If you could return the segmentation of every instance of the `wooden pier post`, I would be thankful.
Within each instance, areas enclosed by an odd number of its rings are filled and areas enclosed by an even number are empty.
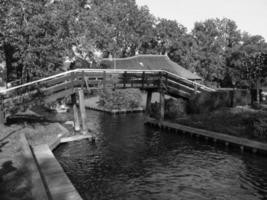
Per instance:
[[[164,121],[165,107],[165,103],[164,92],[162,89],[160,92],[160,122]]]
[[[87,134],[86,117],[87,119],[86,114],[86,113],[84,101],[84,93],[82,89],[78,89],[79,99],[79,104],[81,116],[82,128],[82,132],[83,134]]]
[[[4,99],[2,95],[0,93],[0,124],[5,124],[6,122],[5,115],[4,111],[3,102]]]
[[[145,111],[146,116],[149,116],[150,115],[151,105],[152,93],[153,92],[148,90],[147,92],[146,107],[146,113]]]
[[[103,86],[103,91],[105,94],[106,90],[106,71],[104,71],[103,74],[103,80],[102,78]]]
[[[76,94],[72,94],[71,97],[71,99],[73,107],[74,123],[74,129],[76,132],[80,131],[81,128],[80,127],[79,116],[77,106],[76,98]]]
[[[0,107],[0,124],[4,124],[5,122],[4,112],[1,104]]]
[[[78,113],[77,105],[75,103],[73,106],[73,110],[74,114],[73,112],[74,116],[74,130],[77,132],[81,130],[80,125]]]

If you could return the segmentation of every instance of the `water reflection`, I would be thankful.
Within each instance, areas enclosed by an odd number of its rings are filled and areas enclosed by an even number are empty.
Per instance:
[[[88,111],[88,121],[91,125],[97,134],[97,141],[95,146],[86,141],[80,141],[60,146],[55,152],[55,154],[66,172],[84,199],[157,199],[161,200],[180,199],[195,199],[199,200],[204,199],[243,199],[241,200],[263,199],[267,198],[267,159],[250,154],[240,154],[237,152],[225,151],[221,148],[217,148],[207,143],[193,140],[184,136],[159,131],[143,125],[143,114],[135,114],[119,116],[112,116],[105,114],[92,111]]]

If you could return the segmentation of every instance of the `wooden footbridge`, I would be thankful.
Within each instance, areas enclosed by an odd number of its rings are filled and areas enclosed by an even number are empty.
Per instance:
[[[164,95],[166,94],[178,98],[188,99],[191,95],[205,91],[212,91],[214,90],[196,82],[191,81],[185,78],[169,72],[161,70],[115,70],[111,69],[107,70],[103,69],[76,69],[45,78],[21,85],[0,91],[0,122],[4,123],[6,119],[16,112],[19,108],[50,103],[54,102],[65,97],[72,96],[73,102],[75,105],[76,99],[75,95],[78,94],[81,102],[84,94],[84,92],[104,89],[109,87],[115,89],[132,88],[136,88],[148,91],[147,105],[150,104],[152,92],[160,92],[160,104],[164,105]],[[164,113],[164,106],[161,107],[161,116],[163,119]]]

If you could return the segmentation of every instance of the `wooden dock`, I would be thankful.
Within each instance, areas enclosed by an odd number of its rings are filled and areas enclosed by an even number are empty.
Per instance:
[[[82,200],[81,196],[79,194],[67,176],[64,172],[64,171],[54,156],[48,145],[40,145],[34,147],[33,150],[35,156],[37,161],[40,172],[42,176],[43,181],[48,189],[49,195],[52,199],[57,200]]]
[[[65,143],[77,141],[85,139],[92,140],[93,136],[89,135],[75,135],[77,136],[65,137],[60,139],[60,144]]]
[[[151,118],[147,118],[145,123],[152,126],[171,131],[175,131],[177,133],[184,134],[182,133],[188,134],[192,135],[190,136],[202,137],[208,140],[209,139],[216,143],[217,142],[225,143],[223,144],[226,146],[235,146],[239,147],[242,152],[245,150],[255,153],[257,152],[267,154],[267,143],[265,143],[248,139],[229,135],[222,133],[207,130],[185,126],[180,124],[164,121],[160,123],[156,120]]]
[[[27,164],[28,168],[30,172],[30,178],[32,182],[31,193],[34,200],[83,200],[75,188],[54,156],[52,151],[58,146],[63,143],[71,142],[85,139],[92,140],[92,135],[78,135],[67,137],[63,137],[66,135],[67,129],[60,125],[62,133],[47,144],[36,144],[31,147],[25,135],[26,134],[21,134],[20,141],[22,145],[22,157]]]
[[[32,182],[31,193],[33,199],[36,200],[50,200],[48,192],[46,187],[42,180],[41,175],[39,172],[39,170],[36,164],[36,161],[29,144],[25,136],[26,135],[22,133],[20,136],[20,139],[22,151],[22,159],[27,163],[27,167],[30,173],[30,178]]]

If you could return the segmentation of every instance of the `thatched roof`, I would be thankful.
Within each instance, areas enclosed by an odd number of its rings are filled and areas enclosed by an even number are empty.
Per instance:
[[[104,68],[110,69],[114,68],[114,62],[116,62],[116,69],[127,69],[146,70],[164,70],[175,74],[181,76],[190,80],[202,80],[202,78],[196,74],[191,72],[174,62],[170,60],[168,56],[164,55],[137,55],[137,56],[126,58],[107,59],[103,59],[100,63],[100,66]]]

